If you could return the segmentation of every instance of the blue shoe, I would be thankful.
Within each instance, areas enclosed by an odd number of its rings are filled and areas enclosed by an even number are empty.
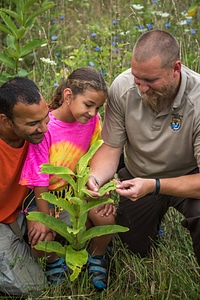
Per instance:
[[[101,291],[107,288],[107,262],[104,256],[93,256],[93,257],[89,255],[88,257],[88,261],[87,266],[89,275],[94,286],[98,291]]]
[[[59,258],[53,263],[47,263],[46,268],[46,276],[48,281],[54,286],[55,286],[62,283],[66,277],[66,272],[68,269],[68,268],[65,263],[65,261],[63,258]]]

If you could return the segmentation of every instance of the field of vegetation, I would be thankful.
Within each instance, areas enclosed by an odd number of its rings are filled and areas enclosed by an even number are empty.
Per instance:
[[[53,91],[58,85],[70,72],[78,67],[88,65],[97,69],[104,77],[109,87],[115,77],[130,66],[132,49],[135,42],[141,33],[153,29],[163,29],[175,35],[181,46],[181,59],[183,63],[200,74],[200,1],[190,0],[59,0],[52,1],[35,0],[1,0],[0,43],[1,47],[0,60],[0,84],[14,76],[27,76],[38,84],[46,100],[49,101]],[[83,270],[78,279],[71,283],[68,277],[61,286],[52,287],[37,297],[27,296],[25,300],[43,300],[48,299],[65,300],[69,299],[106,300],[130,300],[134,299],[141,300],[153,299],[158,300],[192,300],[200,299],[200,271],[195,259],[189,234],[180,224],[182,217],[174,210],[170,209],[163,222],[159,237],[159,244],[152,252],[150,256],[142,259],[129,253],[123,246],[116,235],[111,250],[106,254],[109,258],[109,277],[107,290],[99,293],[94,290],[89,281],[87,272]],[[16,297],[0,295],[0,299],[16,299]]]

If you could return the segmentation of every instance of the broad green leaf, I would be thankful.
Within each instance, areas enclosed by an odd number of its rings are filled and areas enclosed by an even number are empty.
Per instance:
[[[0,51],[0,61],[6,66],[12,69],[15,69],[16,63],[15,65],[15,60],[4,53],[1,53]]]
[[[5,14],[6,13],[0,12],[1,18],[2,16],[3,21],[10,30],[13,35],[17,38],[18,34],[17,36],[18,30],[16,26],[12,20],[11,21],[10,17]]]
[[[112,191],[116,189],[116,187],[117,183],[113,181],[111,181],[107,183],[102,186],[99,190],[100,191],[98,191],[101,196],[102,196],[109,192],[110,191]]]
[[[22,21],[21,15],[20,15],[14,11],[12,10],[10,10],[6,8],[1,8],[0,11],[1,11],[12,17],[21,25],[23,25],[23,19]]]
[[[12,34],[11,30],[6,26],[5,26],[2,24],[0,24],[0,31],[2,31],[8,34]]]
[[[6,55],[13,58],[18,60],[20,57],[20,56],[19,52],[15,49],[11,47],[6,48],[4,50]]]
[[[25,77],[28,76],[28,72],[24,69],[20,68],[18,70],[18,74],[17,75],[21,77]]]
[[[75,175],[73,171],[68,168],[67,168],[63,166],[55,166],[51,164],[42,164],[41,167],[41,173],[48,174],[54,174],[58,175],[65,174]]]
[[[44,213],[38,212],[30,212],[28,216],[27,217],[28,220],[34,220],[39,222],[47,226],[58,233],[67,240],[71,243],[73,243],[73,239],[72,235],[68,233],[67,228],[68,227],[69,227],[66,223],[60,220],[48,215]]]
[[[88,252],[84,249],[78,251],[74,250],[70,245],[67,247],[65,259],[67,265],[73,272],[70,276],[70,280],[72,281],[76,279],[78,276],[82,268],[82,266],[86,264],[88,259]]]
[[[35,249],[44,251],[45,252],[53,252],[57,253],[58,256],[64,258],[65,258],[65,254],[66,250],[64,246],[62,246],[59,242],[53,241],[51,242],[41,242],[35,246],[34,247]]]
[[[50,203],[62,208],[67,211],[71,214],[74,214],[74,206],[71,204],[66,200],[62,198],[57,198],[56,196],[49,192],[44,192],[46,193],[42,193],[42,199],[46,200]]]
[[[86,200],[84,204],[82,204],[80,210],[81,208],[81,213],[85,213],[89,211],[90,209],[103,205],[110,203],[112,203],[113,205],[114,202],[115,201],[110,198],[106,198],[106,199],[91,201],[86,202]]]
[[[13,35],[9,34],[8,34],[6,38],[6,43],[9,48],[17,49],[16,48],[16,39]]]
[[[81,157],[77,165],[77,174],[81,174],[88,165],[89,160],[91,159],[94,154],[103,143],[103,141],[101,140],[99,140],[93,144],[85,155]]]
[[[30,53],[32,50],[37,48],[44,44],[47,41],[44,39],[37,39],[30,41],[26,43],[22,48],[21,46],[20,53],[20,57],[23,57]]]
[[[39,9],[34,12],[35,13],[30,14],[26,21],[24,25],[26,27],[28,27],[33,24],[33,22],[36,16],[38,16],[42,14],[46,11],[50,9],[57,4],[53,2],[49,2],[45,4],[43,4],[43,6]]]
[[[95,237],[98,237],[104,235],[112,234],[120,232],[125,232],[129,231],[129,228],[127,227],[122,226],[118,225],[107,225],[103,226],[95,226],[87,230],[83,236],[82,237],[82,241],[80,242],[85,243],[89,240]]]

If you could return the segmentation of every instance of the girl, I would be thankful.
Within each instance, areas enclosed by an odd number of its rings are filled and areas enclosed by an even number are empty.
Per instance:
[[[64,166],[69,168],[74,171],[78,161],[88,150],[91,145],[100,138],[101,126],[98,111],[105,101],[107,97],[107,87],[103,78],[95,69],[88,67],[83,67],[77,69],[71,73],[67,79],[58,87],[50,105],[48,131],[40,144],[36,145],[30,144],[27,156],[21,176],[20,184],[29,186],[34,192],[36,201],[29,206],[29,210],[36,210],[50,215],[50,210],[49,203],[41,198],[41,193],[48,191],[63,190],[68,183],[55,175],[43,174],[40,173],[40,165],[46,163],[50,163],[56,166]],[[110,234],[102,237],[94,238],[91,242],[91,246],[89,250],[89,258],[88,267],[94,286],[98,289],[105,289],[107,282],[106,262],[104,256],[104,252],[112,237]],[[42,241],[49,241],[54,239],[55,233],[48,227],[36,221],[28,221],[28,234],[29,242],[32,247]],[[98,212],[95,208],[88,213],[88,226],[103,225],[110,225],[115,223],[114,219],[115,209],[114,205],[107,205]],[[56,277],[54,273],[62,271],[63,260],[54,253],[49,256],[47,263],[47,278],[55,283]],[[35,257],[40,257],[41,253],[33,248]],[[98,266],[103,267],[101,272]]]

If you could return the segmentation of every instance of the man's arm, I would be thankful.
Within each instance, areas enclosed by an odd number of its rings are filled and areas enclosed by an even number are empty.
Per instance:
[[[159,194],[169,195],[174,196],[188,198],[193,198],[200,199],[200,173],[196,174],[192,174],[171,178],[166,178],[160,179],[160,183]],[[116,191],[122,196],[126,197],[133,201],[135,201],[140,198],[146,195],[155,191],[156,185],[156,179],[151,179],[133,178],[135,179],[126,180],[122,182],[118,183]]]

